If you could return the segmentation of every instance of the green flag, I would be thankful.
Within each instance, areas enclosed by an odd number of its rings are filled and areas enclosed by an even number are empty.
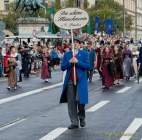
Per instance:
[[[54,8],[54,6],[51,6],[49,9],[50,17],[50,21],[49,25],[48,32],[53,33],[54,33],[54,26],[53,28],[54,24],[53,19],[55,11]]]
[[[50,22],[49,25],[48,32],[53,33],[52,26],[52,22]]]

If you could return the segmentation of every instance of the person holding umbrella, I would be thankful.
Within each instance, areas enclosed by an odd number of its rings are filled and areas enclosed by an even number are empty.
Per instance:
[[[63,89],[60,101],[60,103],[67,103],[68,105],[68,113],[71,121],[71,125],[67,128],[70,129],[75,129],[79,128],[79,124],[80,122],[80,127],[85,127],[86,123],[85,122],[85,104],[89,103],[88,102],[88,87],[87,76],[87,72],[90,68],[89,58],[89,54],[88,52],[81,49],[79,48],[81,47],[80,42],[79,40],[76,40],[74,53],[74,57],[73,54],[73,50],[71,50],[65,53],[62,61],[61,66],[62,71],[67,71],[66,76],[64,82]],[[75,70],[74,68],[75,65]]]

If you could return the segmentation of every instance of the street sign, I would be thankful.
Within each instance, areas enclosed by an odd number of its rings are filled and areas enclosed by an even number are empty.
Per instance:
[[[54,21],[55,25],[59,27],[59,28],[66,29],[78,29],[84,27],[89,21],[89,17],[87,12],[81,9],[77,8],[64,8],[66,9],[62,9],[57,12],[54,17]]]

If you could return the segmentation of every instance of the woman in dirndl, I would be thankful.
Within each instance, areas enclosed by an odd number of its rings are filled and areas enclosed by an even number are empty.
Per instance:
[[[42,54],[42,61],[41,74],[41,79],[42,79],[46,82],[48,82],[48,79],[51,78],[51,74],[50,63],[50,56],[48,51],[47,48],[44,48]]]
[[[123,75],[126,79],[127,81],[131,79],[129,78],[132,77],[134,73],[133,65],[133,61],[132,52],[129,48],[128,45],[126,45],[124,46],[123,55]]]
[[[103,89],[109,89],[112,85],[113,87],[114,79],[114,73],[113,66],[114,68],[113,63],[113,53],[112,49],[108,46],[106,46],[103,51],[102,54],[102,62],[101,66],[102,72],[102,85],[104,86]]]
[[[101,47],[97,47],[96,50],[96,58],[95,67],[98,71],[101,78],[102,78],[101,64],[102,59],[101,54],[101,50],[102,48]]]
[[[120,46],[115,46],[114,60],[115,68],[115,78],[116,84],[119,84],[120,80],[123,79],[123,62],[122,51],[122,47]]]
[[[16,74],[16,64],[17,66],[16,59],[17,55],[16,50],[14,46],[11,46],[10,49],[8,57],[8,66],[6,72],[7,70],[8,78],[8,88],[6,89],[10,90],[12,89],[16,90],[17,83]]]

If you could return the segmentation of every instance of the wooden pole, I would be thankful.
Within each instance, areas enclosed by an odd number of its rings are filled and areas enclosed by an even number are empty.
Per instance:
[[[75,57],[75,49],[74,42],[73,33],[73,29],[71,29],[71,35],[72,41],[72,45],[73,57]],[[74,85],[76,85],[76,68],[74,63],[73,67],[74,75]]]

